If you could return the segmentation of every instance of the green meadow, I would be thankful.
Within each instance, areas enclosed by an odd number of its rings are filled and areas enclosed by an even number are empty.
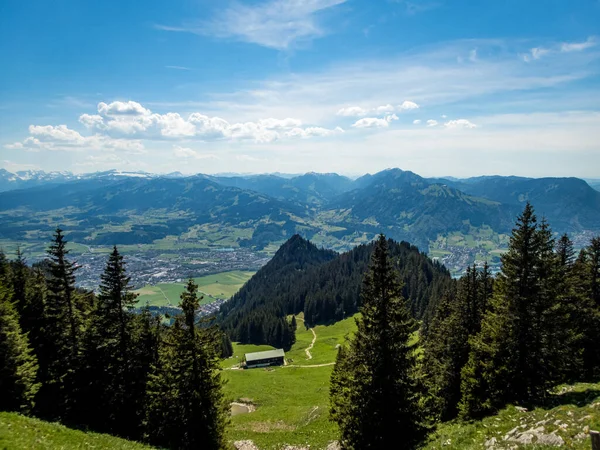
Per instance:
[[[311,448],[324,448],[337,437],[335,425],[329,421],[329,382],[339,343],[343,343],[345,337],[356,330],[354,318],[349,318],[329,326],[319,325],[314,328],[316,338],[310,351],[312,358],[308,358],[305,350],[313,343],[314,334],[304,326],[301,314],[297,319],[296,343],[286,355],[287,366],[281,367],[242,370],[234,369],[246,353],[273,349],[269,346],[242,345],[234,344],[234,356],[222,362],[223,376],[227,382],[225,392],[231,401],[250,402],[256,406],[256,411],[250,413],[233,416],[228,431],[228,436],[231,441],[250,439],[262,450],[283,448],[284,444],[303,446],[310,445]]]
[[[225,299],[229,298],[237,292],[252,276],[256,272],[246,271],[230,271],[196,278],[194,279],[199,287],[200,294],[204,297],[201,304],[207,304],[219,299]],[[139,295],[138,300],[138,305],[142,306],[147,304],[150,306],[175,306],[179,303],[181,293],[185,290],[186,281],[176,283],[161,283],[154,285],[147,285],[140,289],[135,291]]]

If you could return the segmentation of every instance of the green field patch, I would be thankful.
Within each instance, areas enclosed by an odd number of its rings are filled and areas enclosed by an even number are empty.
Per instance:
[[[202,305],[211,303],[218,299],[225,299],[229,298],[233,295],[242,287],[244,283],[250,279],[255,272],[247,271],[230,271],[196,278],[194,279],[199,287],[199,293],[204,297],[200,304]],[[179,304],[180,296],[185,289],[186,282],[182,281],[175,283],[161,283],[154,285],[147,285],[135,291],[138,295],[137,305],[142,306],[146,305],[153,306],[175,306]]]
[[[332,366],[313,368],[282,367],[244,370],[228,370],[221,372],[226,381],[225,392],[229,399],[251,401],[256,407],[256,411],[232,417],[230,425],[227,429],[227,436],[230,441],[250,439],[261,449],[280,448],[285,444],[294,445],[311,445],[311,448],[325,448],[336,436],[336,427],[329,419],[329,382]]]

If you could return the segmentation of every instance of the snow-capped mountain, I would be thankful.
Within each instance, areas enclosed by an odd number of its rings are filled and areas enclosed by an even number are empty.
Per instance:
[[[19,189],[24,189],[49,184],[60,184],[75,180],[86,179],[108,179],[112,180],[120,178],[132,177],[143,178],[151,178],[161,176],[143,172],[139,172],[112,170],[87,174],[75,174],[66,171],[56,172],[49,172],[34,170],[20,171],[12,173],[4,169],[0,169],[0,192],[2,192]]]

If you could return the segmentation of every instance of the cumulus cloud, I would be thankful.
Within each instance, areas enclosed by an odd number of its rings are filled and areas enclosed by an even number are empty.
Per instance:
[[[114,102],[110,104],[100,103],[97,108],[101,115],[82,114],[78,121],[91,130],[105,133],[114,137],[129,137],[134,136],[141,139],[173,139],[196,138],[202,140],[252,140],[258,143],[266,143],[276,141],[280,136],[279,132],[301,127],[303,121],[293,118],[280,119],[272,118],[261,119],[256,122],[231,123],[222,118],[195,112],[183,117],[179,113],[171,112],[164,114],[155,113],[136,102]],[[138,111],[138,113],[125,114],[124,111]],[[119,114],[112,112],[119,110]]]
[[[116,101],[109,104],[102,102],[98,103],[98,113],[102,115],[108,116],[113,115],[149,115],[150,111],[145,108],[140,104],[134,101],[120,102],[122,101]]]
[[[468,129],[475,128],[478,126],[468,120],[464,119],[458,119],[456,120],[451,120],[445,123],[444,124],[445,127],[449,129],[461,129],[459,128]]]
[[[379,115],[384,115],[392,113],[396,111],[405,111],[419,108],[419,105],[411,101],[403,101],[403,103],[395,107],[391,104],[388,104],[370,108],[365,108],[358,106],[351,106],[339,109],[336,115],[350,117],[363,117],[370,114]]]
[[[436,120],[430,119],[431,120],[427,120],[427,123],[426,121],[428,127],[434,127],[438,125],[438,122]]]
[[[383,128],[388,127],[391,122],[399,118],[394,114],[388,115],[384,118],[366,118],[360,119],[353,124],[352,127],[357,128]]]
[[[411,110],[418,109],[419,107],[419,105],[411,101],[405,101],[397,107],[401,110]]]
[[[393,113],[395,110],[394,106],[390,105],[392,104],[389,104],[377,107],[376,107],[374,112],[378,114],[382,114]]]
[[[343,133],[344,131],[341,127],[337,127],[333,130],[320,127],[309,127],[305,128],[294,128],[285,133],[286,136],[291,137],[309,138],[312,137],[322,137],[331,136],[337,134]]]
[[[419,119],[415,119],[417,120],[413,120],[413,124],[414,124],[416,125],[421,124],[421,120]]]
[[[270,119],[262,119],[258,121],[259,126],[268,129],[284,129],[298,127],[302,125],[302,123],[300,120],[291,118],[281,119],[268,118]]]
[[[69,129],[66,125],[50,126],[52,125],[42,126],[30,125],[29,130],[30,136],[21,142],[5,145],[7,149],[22,149],[26,151],[38,151],[42,150],[59,151],[79,151],[88,149],[93,150],[100,150],[104,149],[113,150],[121,150],[126,152],[139,154],[145,152],[143,144],[139,140],[115,139],[105,135],[97,134],[90,136],[83,136],[75,130]]]

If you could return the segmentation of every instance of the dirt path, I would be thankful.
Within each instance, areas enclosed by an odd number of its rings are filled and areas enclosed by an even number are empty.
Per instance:
[[[313,335],[313,339],[311,343],[308,348],[305,349],[305,352],[308,360],[312,359],[312,354],[310,353],[310,349],[311,351],[313,347],[317,338],[317,336],[313,328],[310,328],[310,332],[311,331]]]
[[[311,360],[312,359],[312,355],[310,351],[311,351],[316,341],[317,337],[317,336],[313,328],[309,328],[309,329],[313,335],[313,338],[311,343],[305,350],[305,352],[307,356],[307,360]],[[304,319],[300,318],[297,318],[297,320],[302,320],[300,321],[304,322]],[[301,366],[297,366],[295,367],[299,367]]]
[[[311,368],[324,367],[335,365],[335,362],[330,362],[332,363],[327,363],[311,365],[297,365],[293,364],[284,366],[285,367],[307,368]]]

